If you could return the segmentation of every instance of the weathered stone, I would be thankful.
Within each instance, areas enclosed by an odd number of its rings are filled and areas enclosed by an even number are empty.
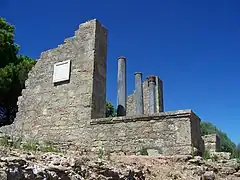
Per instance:
[[[127,98],[127,91],[126,80],[127,82],[126,75],[126,58],[121,56],[118,59],[118,90],[117,107],[117,115],[120,116],[126,116],[126,112],[127,102],[126,104]]]
[[[210,134],[208,135],[202,136],[203,142],[204,140],[205,150],[207,150],[212,152],[216,152],[220,151],[220,137],[216,134]]]
[[[195,132],[198,132],[197,128],[199,128],[200,119],[196,116],[191,111],[185,110],[187,111],[182,111],[159,113],[153,116],[143,115],[141,116],[109,118],[92,120],[91,124],[94,125],[93,128],[94,134],[91,134],[92,140],[93,140],[92,145],[94,147],[101,147],[108,151],[122,152],[131,152],[135,153],[141,151],[141,149],[157,149],[161,150],[163,155],[184,154],[192,154],[192,148],[191,143],[195,147],[201,152],[202,150],[199,146],[199,142],[201,139],[200,134]],[[88,142],[91,142],[90,138]]]
[[[174,179],[193,180],[238,180],[239,176],[235,169],[236,167],[232,163],[228,163],[212,162],[210,170],[208,162],[197,156],[191,159],[203,161],[201,165],[197,163],[189,164],[189,160],[192,156],[188,155],[166,156],[162,155],[152,156],[142,156],[118,154],[111,154],[109,159],[107,152],[103,150],[103,156],[100,162],[96,162],[100,155],[94,154],[86,156],[81,156],[79,151],[68,151],[64,153],[40,152],[35,152],[35,159],[29,160],[27,161],[26,165],[22,166],[18,163],[21,162],[20,157],[22,157],[25,162],[25,156],[29,152],[19,149],[7,149],[3,151],[4,147],[0,147],[0,152],[2,159],[0,159],[0,163],[4,160],[3,166],[0,166],[0,179],[6,180],[7,179],[12,180],[23,179],[30,180],[35,179],[39,180],[48,179],[56,180],[61,179],[78,179],[82,180],[87,179],[134,179],[138,180],[147,179],[159,179],[170,180]],[[53,165],[57,158],[61,165]],[[13,159],[16,159],[16,156],[19,160],[13,163]],[[5,163],[6,158],[9,162]],[[231,160],[226,161],[230,162]]]
[[[163,89],[163,83],[161,79],[157,76],[155,76],[156,80],[156,111],[159,112],[164,112],[164,104]]]
[[[107,45],[107,30],[96,20],[91,20],[80,25],[78,30],[75,32],[75,36],[66,40],[64,44],[57,47],[57,48],[46,51],[42,53],[34,68],[29,72],[29,76],[26,82],[26,89],[23,90],[22,97],[18,100],[19,107],[19,111],[13,124],[7,128],[1,128],[2,130],[8,132],[12,131],[13,135],[22,135],[28,138],[33,138],[40,130],[43,136],[45,136],[53,126],[66,126],[78,122],[79,125],[86,124],[86,120],[90,120],[92,118],[101,118],[105,117],[106,87],[106,67]],[[71,61],[70,74],[70,78],[68,81],[53,83],[53,72],[55,63],[63,62],[64,61]],[[81,115],[76,114],[81,113]]]
[[[229,160],[231,157],[231,153],[227,152],[210,152],[210,156],[212,159],[219,160]]]
[[[8,180],[7,175],[8,174],[4,171],[0,171],[0,180]]]
[[[148,76],[147,79],[148,79],[149,95],[149,114],[152,114],[156,113],[156,80],[155,76]]]
[[[207,171],[207,173],[206,171],[202,177],[202,180],[214,180],[215,179],[215,175],[213,171]]]
[[[195,164],[200,165],[204,164],[203,158],[199,156],[195,156],[194,158],[189,160],[189,162]]]
[[[235,176],[240,177],[240,169],[238,172],[234,173]]]
[[[103,149],[109,152],[120,152],[128,154],[134,154],[144,149],[158,149],[161,153],[166,155],[185,154],[192,154],[194,149],[201,153],[203,152],[200,134],[200,119],[190,110],[184,110],[172,112],[163,112],[163,104],[162,85],[158,77],[156,88],[156,76],[152,76],[149,83],[150,91],[147,84],[146,88],[144,97],[151,98],[151,102],[144,99],[144,106],[151,115],[125,116],[126,104],[126,60],[123,56],[119,58],[119,75],[118,80],[121,80],[120,87],[118,105],[122,105],[125,113],[120,113],[121,117],[105,118],[106,76],[107,30],[95,19],[82,24],[76,32],[74,37],[66,39],[64,44],[56,48],[42,53],[34,68],[29,73],[29,77],[26,81],[26,88],[22,92],[22,96],[19,100],[19,111],[14,123],[9,126],[0,129],[14,136],[20,136],[25,140],[49,141],[54,142],[64,149],[78,149],[85,152],[98,151],[96,150]],[[54,64],[69,60],[71,61],[70,76],[68,81],[55,84],[52,81],[53,70]],[[66,163],[56,159],[55,166],[64,166],[68,163]]]
[[[154,149],[147,149],[148,156],[158,156],[162,153],[158,151],[160,150]]]
[[[162,81],[158,76],[154,76],[156,77],[156,111],[157,113],[165,111],[164,110],[163,91],[163,85]],[[144,110],[144,114],[149,114],[149,93],[148,80],[145,80],[142,85],[143,87],[143,98]],[[127,98],[127,115],[129,116],[136,115],[136,110],[135,93],[136,93],[134,90],[133,94],[129,95]]]
[[[136,104],[135,102],[136,106],[136,115],[142,115],[144,112],[143,97],[142,81],[142,74],[141,72],[137,72],[133,75],[135,75],[135,100]]]

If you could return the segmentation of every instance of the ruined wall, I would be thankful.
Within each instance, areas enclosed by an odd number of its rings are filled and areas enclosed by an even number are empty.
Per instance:
[[[164,111],[163,90],[163,85],[162,81],[157,75],[156,77],[156,112],[162,112]],[[149,112],[149,97],[148,84],[148,80],[145,80],[143,83],[143,92],[144,114],[148,114]],[[127,116],[131,116],[136,114],[135,97],[135,93],[132,94],[127,97]]]
[[[29,76],[26,82],[26,89],[23,90],[18,102],[19,106],[19,111],[13,125],[11,125],[13,133],[20,133],[20,131],[24,134],[33,137],[37,136],[39,131],[47,131],[51,128],[74,123],[85,124],[84,120],[87,119],[105,117],[106,78],[107,35],[107,30],[96,20],[92,20],[80,25],[78,30],[75,31],[75,36],[71,38],[66,39],[63,44],[54,49],[52,49],[42,53],[34,68],[30,71]],[[70,80],[65,82],[54,85],[53,80],[54,63],[66,61],[64,60],[71,60]]]
[[[96,151],[100,148],[111,152],[117,152],[136,153],[145,148],[159,150],[161,154],[169,155],[178,154],[192,154],[192,144],[200,153],[202,150],[199,146],[201,138],[199,133],[200,131],[200,119],[190,110],[182,110],[180,111],[159,113],[152,116],[147,115],[127,117],[118,117],[94,119],[83,125],[79,123],[71,121],[71,124],[57,124],[59,125],[49,124],[47,127],[41,128],[35,134],[35,138],[39,140],[55,141],[64,144],[72,144],[88,151]],[[34,137],[33,134],[23,134],[24,138],[29,139]]]
[[[27,140],[37,140],[52,141],[61,144],[73,144],[78,147],[89,151],[101,148],[107,151],[118,152],[135,153],[144,148],[155,149],[160,150],[162,154],[170,155],[177,154],[192,154],[192,145],[201,152],[200,119],[190,110],[184,110],[172,112],[163,112],[148,116],[148,88],[147,81],[143,82],[145,115],[139,116],[134,116],[107,118],[103,118],[105,114],[106,78],[107,31],[98,21],[93,20],[80,25],[73,38],[66,39],[64,44],[43,53],[35,66],[29,74],[29,78],[26,82],[26,87],[18,101],[19,107],[19,111],[17,117],[12,125],[0,128],[0,131],[5,132],[10,135],[21,137]],[[53,68],[55,63],[64,61],[71,60],[70,80],[56,85],[53,84]],[[158,81],[157,90],[157,101],[158,111],[163,110],[162,90],[160,93],[159,88],[162,84]],[[132,108],[131,112],[135,113],[134,98],[133,94],[128,100]]]
[[[202,138],[204,142],[205,150],[207,150],[213,152],[219,152],[220,150],[220,139],[218,135],[216,134],[211,134],[203,136],[202,137]]]
[[[93,140],[92,145],[96,147],[101,147],[108,151],[112,151],[137,152],[144,148],[160,150],[161,153],[166,155],[181,154],[192,154],[192,144],[200,152],[203,150],[199,146],[201,140],[200,131],[200,120],[192,111],[188,110],[183,110],[172,112],[160,113],[150,116],[145,115],[137,117],[122,117],[103,119],[99,119],[92,121],[93,127],[93,131],[91,139]]]

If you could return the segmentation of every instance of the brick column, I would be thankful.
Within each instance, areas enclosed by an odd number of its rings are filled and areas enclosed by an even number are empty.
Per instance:
[[[154,76],[149,76],[147,77],[148,81],[149,95],[149,114],[153,114],[156,113],[156,77]]]
[[[126,103],[127,95],[126,78],[126,58],[122,56],[121,56],[119,57],[118,58],[118,88],[117,107],[117,116],[126,116]]]
[[[141,72],[137,72],[133,75],[135,75],[135,99],[136,111],[136,115],[140,115],[144,113],[143,102],[143,95],[142,80],[142,74]]]

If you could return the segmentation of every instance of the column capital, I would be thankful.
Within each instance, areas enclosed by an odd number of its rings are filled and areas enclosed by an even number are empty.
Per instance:
[[[156,84],[156,76],[152,75],[151,75],[147,77],[148,83],[152,82]]]
[[[126,57],[124,56],[119,56],[118,59],[118,60],[122,59],[120,60],[126,60]]]
[[[140,74],[141,76],[142,74],[142,72],[135,72],[134,75]]]

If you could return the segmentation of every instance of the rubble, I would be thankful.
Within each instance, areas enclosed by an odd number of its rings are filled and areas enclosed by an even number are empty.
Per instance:
[[[79,180],[92,180],[96,179],[107,180],[111,179],[114,180],[156,180],[170,180],[174,179],[189,180],[235,180],[240,179],[240,164],[237,159],[232,159],[228,160],[224,159],[212,160],[205,160],[199,156],[192,157],[190,156],[140,156],[133,155],[131,156],[112,154],[108,157],[104,156],[99,160],[98,155],[94,156],[87,156],[75,151],[65,153],[57,152],[32,152],[18,149],[14,149],[1,147],[0,154],[1,154],[0,163],[0,180],[13,180],[22,179],[31,180],[35,179],[42,180],[54,179]]]

